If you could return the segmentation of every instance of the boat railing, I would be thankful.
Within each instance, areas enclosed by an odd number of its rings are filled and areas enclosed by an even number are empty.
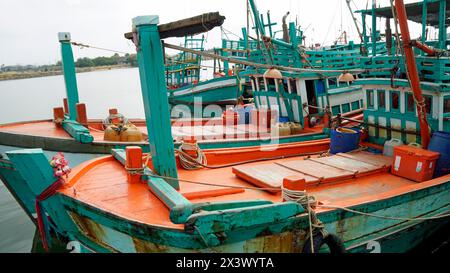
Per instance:
[[[247,44],[245,40],[231,40],[223,39],[222,42],[222,48],[225,50],[247,51]],[[253,50],[257,50],[257,42],[255,41],[248,41],[248,50],[253,51]]]
[[[450,83],[450,58],[446,57],[439,57],[417,56],[416,61],[420,79],[425,82],[444,83]],[[398,67],[400,74],[406,74],[404,59],[400,56],[378,56],[374,57],[365,57],[361,58],[361,69],[371,70],[360,75],[365,78],[378,77],[391,77],[392,73],[391,71],[382,71],[376,70],[381,68]]]
[[[324,50],[319,51],[306,51],[307,63],[306,65],[326,70],[329,69],[354,69],[359,68],[361,56],[359,50],[336,50],[332,51]]]

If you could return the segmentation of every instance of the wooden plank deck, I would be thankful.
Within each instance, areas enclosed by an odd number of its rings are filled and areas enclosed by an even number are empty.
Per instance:
[[[301,175],[305,177],[307,184],[320,183],[328,183],[347,180],[352,178],[364,176],[375,173],[388,172],[392,158],[381,155],[377,155],[365,152],[353,152],[353,153],[333,155],[328,157],[301,159],[284,159],[269,163],[264,163],[250,164],[233,167],[232,170],[235,175],[240,178],[259,187],[266,188],[280,188],[285,177],[296,175]]]

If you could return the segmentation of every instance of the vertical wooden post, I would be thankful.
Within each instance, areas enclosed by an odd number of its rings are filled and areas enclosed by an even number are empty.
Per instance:
[[[294,176],[289,176],[284,178],[283,181],[283,188],[288,190],[295,191],[305,191],[306,189],[306,183],[305,178],[301,175],[292,175]],[[287,201],[283,199],[283,202]]]
[[[76,76],[75,66],[71,44],[71,40],[70,33],[58,33],[58,37],[60,42],[61,47],[62,65],[64,76],[67,96],[69,116],[71,120],[77,120],[76,105],[79,101],[77,85]]]
[[[85,126],[87,126],[88,122],[86,109],[86,105],[83,103],[77,103],[76,106],[77,119],[76,121],[81,124]]]
[[[242,28],[242,32],[244,40],[245,50],[250,50],[249,45],[249,39],[248,35],[247,28],[243,27],[245,28]]]
[[[375,56],[376,54],[376,36],[377,30],[376,15],[376,11],[375,13],[376,7],[376,0],[372,0],[372,14],[371,12],[372,20],[372,56]]]
[[[423,44],[426,42],[426,32],[427,14],[427,8],[428,0],[423,0],[422,7],[422,36],[421,40]],[[425,54],[424,52],[421,54]]]
[[[439,9],[439,48],[442,49],[446,49],[447,32],[446,19],[446,0],[440,0]]]
[[[64,114],[68,114],[69,113],[68,104],[67,98],[64,98],[63,101]]]
[[[53,108],[53,113],[54,121],[56,125],[56,126],[60,127],[62,126],[62,122],[64,119],[64,108],[62,107],[55,107],[57,108]]]
[[[228,76],[229,66],[229,62],[225,60],[223,62],[224,70],[223,70],[226,76],[227,74]],[[222,50],[222,55],[223,57],[227,57],[229,56],[229,52],[226,50]],[[225,49],[226,49],[227,44],[226,46],[226,40],[222,40],[222,48]]]
[[[297,32],[296,27],[294,22],[290,22],[289,25],[289,32],[290,42],[294,50],[296,50],[298,49],[298,45]],[[300,67],[302,66],[301,62],[301,58],[299,55],[299,59],[295,59],[295,63],[296,67]]]
[[[165,180],[175,189],[179,189],[178,176],[175,158],[173,139],[171,133],[171,126],[167,92],[164,71],[164,63],[160,38],[158,28],[159,16],[141,16],[133,19],[133,28],[136,27],[138,40],[135,40],[137,48],[137,57],[139,65],[140,77],[149,141],[154,170],[158,175],[174,178]]]
[[[365,50],[361,51],[364,53],[364,56],[367,56],[368,42],[367,32],[366,21],[366,14],[364,13],[362,13],[362,22],[363,32],[362,32],[364,48]]]
[[[142,152],[142,148],[138,146],[130,146],[126,147],[126,168],[128,169],[127,180],[130,183],[139,183],[141,178],[141,174],[137,173],[137,170],[141,169],[143,167]]]

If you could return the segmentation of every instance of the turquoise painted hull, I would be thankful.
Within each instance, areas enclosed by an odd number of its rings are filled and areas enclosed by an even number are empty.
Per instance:
[[[253,214],[246,214],[245,210],[232,209],[222,210],[216,215],[218,223],[209,225],[207,220],[199,220],[195,214],[186,222],[183,230],[149,225],[121,217],[67,196],[58,193],[42,203],[54,223],[50,229],[52,234],[57,234],[60,241],[78,245],[81,252],[230,252],[238,253],[245,252],[301,252],[304,245],[308,227],[308,216],[291,203],[255,205]],[[324,223],[327,230],[341,238],[349,252],[406,252],[420,243],[441,226],[448,223],[450,219],[410,221],[381,219],[336,209],[318,213],[318,217]],[[444,181],[433,185],[351,207],[355,210],[383,216],[410,218],[435,216],[450,213],[450,176],[446,176]],[[3,181],[29,215],[33,214],[34,198],[26,182],[10,162],[3,162],[0,172]]]
[[[240,90],[236,77],[224,77],[222,78],[212,79],[207,81],[201,82],[197,84],[169,91],[169,103],[173,106],[181,104],[184,105],[191,105],[201,103],[202,105],[215,104],[224,105],[222,104],[232,103],[236,101],[238,97],[242,95],[242,90]]]

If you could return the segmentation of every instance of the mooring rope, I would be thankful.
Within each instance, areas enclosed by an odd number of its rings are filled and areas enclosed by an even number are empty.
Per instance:
[[[203,151],[198,145],[198,143],[194,143],[182,142],[181,146],[180,147],[177,151],[179,152],[180,163],[183,168],[187,170],[193,170],[201,168],[203,165],[207,165],[207,159]],[[190,155],[185,152],[186,151],[190,151],[194,152],[197,156],[196,158],[191,157]]]

